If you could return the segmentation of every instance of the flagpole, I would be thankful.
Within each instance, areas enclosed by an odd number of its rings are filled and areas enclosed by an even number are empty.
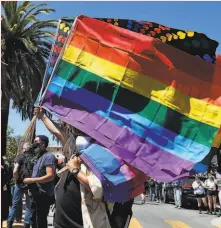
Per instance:
[[[56,62],[53,70],[51,74],[51,76],[46,87],[44,92],[39,102],[40,107],[42,103],[42,102],[48,88],[53,76],[54,76],[54,73],[57,67],[58,63],[63,55],[66,45],[68,42],[71,36],[71,34],[73,30],[75,25],[78,18],[79,17],[76,17],[73,24],[72,25],[70,32],[66,40],[60,53]]]
[[[51,55],[52,57],[54,47],[56,42],[56,37],[55,37],[50,53],[50,55],[49,55],[47,64],[43,79],[42,86],[37,99],[40,97],[41,100],[41,97],[45,83],[46,83],[46,78],[48,71],[50,63]],[[59,28],[59,24],[60,26],[61,19],[59,19],[58,24],[56,31],[56,36],[57,36]],[[39,102],[37,101],[36,100],[36,104],[39,103],[40,103],[40,100],[39,101]]]

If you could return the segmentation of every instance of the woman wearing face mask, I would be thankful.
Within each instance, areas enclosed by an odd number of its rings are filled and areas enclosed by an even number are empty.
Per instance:
[[[205,207],[206,209],[207,207],[207,213],[209,213],[205,192],[204,183],[201,181],[200,181],[199,177],[195,177],[195,181],[193,182],[192,186],[194,190],[194,193],[197,199],[199,211],[199,214],[202,214],[202,201]]]
[[[208,178],[205,182],[205,186],[207,189],[207,195],[209,207],[209,214],[213,214],[212,211],[212,206],[214,210],[214,214],[216,214],[216,200],[217,196],[216,183],[215,178],[210,174],[209,173]]]

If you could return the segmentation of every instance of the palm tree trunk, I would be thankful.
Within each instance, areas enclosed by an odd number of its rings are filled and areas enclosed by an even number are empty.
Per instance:
[[[9,113],[9,109],[10,99],[8,99],[3,91],[2,92],[1,109],[1,153],[3,157],[6,153],[6,149],[7,133],[8,119]]]

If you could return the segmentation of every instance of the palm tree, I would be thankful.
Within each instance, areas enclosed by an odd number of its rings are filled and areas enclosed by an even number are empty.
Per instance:
[[[1,97],[2,103],[1,114],[2,130],[1,128],[2,138],[1,142],[2,144],[1,148],[3,154],[5,154],[6,142],[6,134],[8,122],[9,108],[10,100],[13,100],[13,106],[21,113],[22,119],[32,118],[32,110],[34,101],[35,101],[40,90],[46,64],[46,60],[48,57],[51,47],[51,42],[54,35],[53,29],[56,28],[57,21],[51,20],[39,20],[39,15],[43,13],[48,14],[55,11],[52,9],[46,8],[46,4],[40,4],[36,5],[31,3],[30,1],[16,2],[6,1],[8,2],[2,2],[2,8],[3,12],[1,16],[1,42],[2,48],[1,67]]]
[[[53,120],[51,115],[49,115],[51,114],[47,112],[46,111],[47,115],[53,123],[60,131],[68,136],[73,135],[74,139],[75,138],[80,135],[82,135],[82,132],[76,128],[68,124],[61,120],[57,120],[55,121]],[[53,140],[56,140],[56,142],[61,144],[61,142],[54,134],[53,136]]]

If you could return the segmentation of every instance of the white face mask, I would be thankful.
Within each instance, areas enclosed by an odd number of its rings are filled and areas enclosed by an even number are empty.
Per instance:
[[[87,148],[91,145],[91,137],[87,136],[89,137],[85,136],[78,136],[76,139],[76,148],[78,151],[79,153],[82,149],[83,150]]]

